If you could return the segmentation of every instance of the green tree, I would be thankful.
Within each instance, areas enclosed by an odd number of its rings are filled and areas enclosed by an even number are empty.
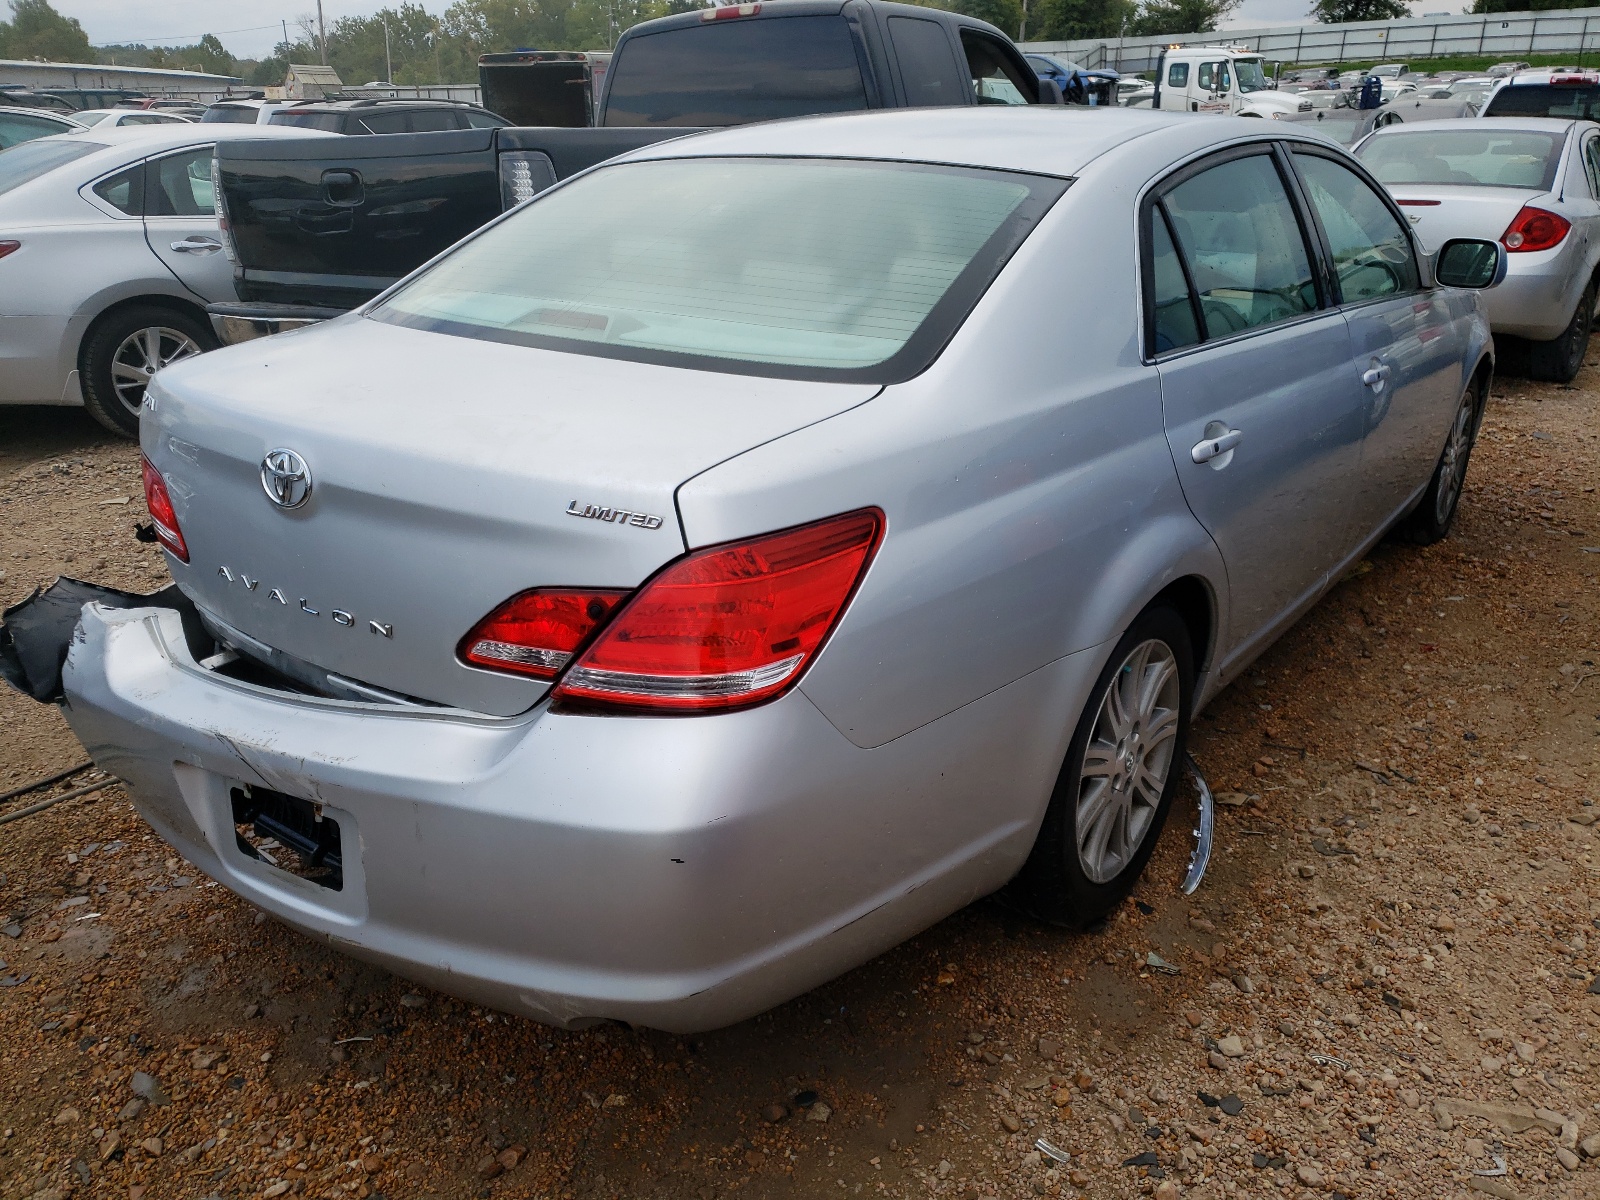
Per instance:
[[[1362,21],[1403,19],[1411,15],[1409,8],[1402,0],[1317,0],[1309,14],[1318,22],[1331,24]]]
[[[951,5],[952,10],[988,22],[1014,37],[1020,32],[1023,18],[1023,8],[1021,0],[955,0]]]
[[[1153,36],[1207,32],[1216,30],[1222,18],[1239,4],[1242,0],[1146,0],[1128,27],[1129,36]]]
[[[236,61],[215,35],[205,34],[196,45],[179,52],[186,64],[197,70],[220,75],[232,75],[236,73]]]
[[[0,22],[0,57],[16,59],[36,59],[59,62],[95,62],[95,57],[87,36],[80,23],[57,12],[47,0],[10,0],[11,22]]]
[[[1572,8],[1572,0],[1477,0],[1468,11],[1474,14],[1483,14],[1518,11],[1540,11]]]
[[[1135,0],[1040,0],[1032,7],[1030,19],[1030,37],[1042,40],[1064,40],[1119,37],[1136,16]]]

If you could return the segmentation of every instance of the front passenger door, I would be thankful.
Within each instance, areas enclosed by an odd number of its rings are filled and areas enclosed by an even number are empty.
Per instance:
[[[1174,175],[1145,205],[1147,353],[1158,365],[1167,438],[1187,503],[1218,545],[1228,570],[1230,613],[1218,656],[1223,677],[1320,591],[1332,566],[1348,552],[1353,536],[1348,504],[1359,468],[1364,413],[1349,379],[1348,338],[1342,316],[1327,309],[1313,266],[1315,256],[1288,186],[1285,163],[1269,144],[1256,144],[1215,157]]]

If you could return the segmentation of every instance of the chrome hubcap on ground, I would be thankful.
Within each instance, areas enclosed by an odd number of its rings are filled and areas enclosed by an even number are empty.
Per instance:
[[[200,346],[183,331],[169,327],[150,327],[131,334],[122,342],[112,360],[112,380],[119,402],[132,414],[139,413],[150,378],[159,370],[174,362],[202,352]]]
[[[1454,508],[1463,482],[1468,454],[1471,423],[1473,414],[1473,396],[1469,391],[1463,398],[1453,423],[1441,461],[1439,485],[1436,492],[1435,521],[1442,526],[1448,519]]]
[[[1114,879],[1134,858],[1155,817],[1174,762],[1180,711],[1180,680],[1174,653],[1164,642],[1151,639],[1135,647],[1114,674],[1101,703],[1085,753],[1077,797],[1076,826],[1078,859],[1086,876],[1097,884]]]

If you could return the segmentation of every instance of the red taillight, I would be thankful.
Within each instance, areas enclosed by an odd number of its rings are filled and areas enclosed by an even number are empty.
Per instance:
[[[0,258],[3,258],[20,249],[21,245],[20,241],[14,240],[0,240]]]
[[[553,680],[592,633],[627,594],[619,590],[551,589],[528,590],[511,598],[486,617],[465,636],[457,650],[461,658],[472,665]]]
[[[836,625],[871,560],[883,530],[883,515],[876,509],[865,509],[789,530],[695,552],[670,565],[637,592],[570,667],[555,690],[555,699],[611,709],[692,712],[743,707],[775,697],[796,682]]]
[[[142,476],[147,508],[158,540],[166,550],[186,564],[189,560],[189,555],[164,478],[148,459],[141,456]]]
[[[759,14],[762,8],[762,3],[729,4],[703,10],[700,18],[704,21],[731,19],[753,16]]]
[[[1571,227],[1570,222],[1559,215],[1533,206],[1526,206],[1521,209],[1500,239],[1509,252],[1528,252],[1548,250],[1556,246],[1565,238]]]

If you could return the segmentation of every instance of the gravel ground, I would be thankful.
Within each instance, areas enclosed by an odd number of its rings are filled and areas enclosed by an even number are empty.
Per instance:
[[[741,1026],[692,1039],[615,1027],[565,1034],[425,991],[310,942],[200,877],[147,831],[114,785],[0,829],[0,1197],[533,1197],[1116,1196],[1581,1197],[1600,1193],[1600,1010],[1594,821],[1600,796],[1600,463],[1596,459],[1600,372],[1586,368],[1577,388],[1498,382],[1453,537],[1431,549],[1384,545],[1198,720],[1194,751],[1223,800],[1211,874],[1192,900],[1176,891],[1188,849],[1176,820],[1137,893],[1098,935],[1066,935],[983,902],[835,982]],[[0,410],[0,601],[11,604],[59,572],[148,589],[166,578],[158,553],[131,538],[142,512],[136,454],[70,411]],[[84,760],[54,711],[0,695],[0,791]],[[87,772],[41,795],[96,780]]]

